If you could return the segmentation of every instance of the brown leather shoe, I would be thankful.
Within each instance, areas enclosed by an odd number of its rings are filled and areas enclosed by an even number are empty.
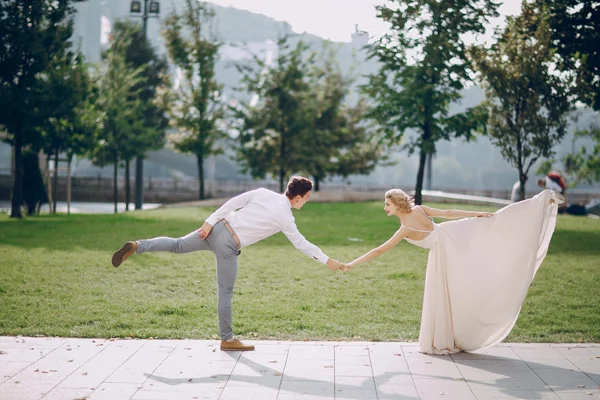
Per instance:
[[[233,339],[232,343],[225,340],[221,341],[220,349],[223,351],[252,351],[256,348],[255,347],[254,345],[247,345],[243,344],[240,340],[236,339]]]
[[[118,267],[131,255],[136,251],[138,246],[136,242],[128,241],[122,248],[115,252],[112,258],[112,264],[114,267]]]

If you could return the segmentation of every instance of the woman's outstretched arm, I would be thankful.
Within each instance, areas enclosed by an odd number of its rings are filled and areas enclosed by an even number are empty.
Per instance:
[[[406,234],[406,230],[401,228],[387,241],[383,244],[378,247],[371,250],[360,257],[351,262],[347,264],[343,264],[344,268],[342,269],[345,271],[356,266],[357,265],[371,260],[381,255],[395,247],[399,242],[405,238]]]
[[[423,211],[430,217],[453,218],[476,217],[491,217],[495,214],[487,212],[482,212],[459,210],[443,210],[429,207],[425,206],[420,206]]]

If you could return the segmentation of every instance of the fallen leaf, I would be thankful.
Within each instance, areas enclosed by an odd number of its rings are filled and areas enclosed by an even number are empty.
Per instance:
[[[188,379],[188,382],[191,382],[192,380],[192,378]]]
[[[395,353],[394,356],[398,356],[400,357],[403,355],[399,353]]]
[[[89,373],[85,372],[81,374],[84,376],[89,375],[87,374]]]
[[[72,358],[71,360],[67,360],[67,362],[73,362],[74,361]]]
[[[277,363],[277,361],[273,360],[274,361],[269,361],[269,363]]]
[[[39,369],[35,369],[37,370],[34,370],[34,372],[39,372]]]

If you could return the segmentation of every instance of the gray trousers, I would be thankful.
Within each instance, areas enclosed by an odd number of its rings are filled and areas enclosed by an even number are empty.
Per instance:
[[[217,222],[206,239],[202,240],[199,231],[195,231],[183,237],[178,238],[162,237],[137,241],[138,247],[136,253],[157,252],[186,253],[205,250],[212,251],[216,257],[216,269],[218,289],[218,315],[220,336],[223,341],[233,338],[232,319],[232,300],[238,265],[237,259],[240,252],[234,239],[222,222]]]

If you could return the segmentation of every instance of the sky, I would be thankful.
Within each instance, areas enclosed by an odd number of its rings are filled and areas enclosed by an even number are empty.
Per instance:
[[[385,0],[207,0],[213,3],[223,6],[232,6],[239,9],[243,9],[268,16],[280,21],[287,21],[292,27],[294,31],[299,33],[306,32],[334,41],[342,42],[348,42],[357,23],[359,29],[368,32],[370,36],[380,36],[386,32],[387,25],[376,18],[375,5],[383,4]],[[494,25],[501,24],[506,15],[513,15],[520,12],[521,0],[505,0],[499,10],[501,17],[491,23]],[[488,41],[489,35],[479,40]],[[319,13],[315,13],[315,9],[319,9]]]

